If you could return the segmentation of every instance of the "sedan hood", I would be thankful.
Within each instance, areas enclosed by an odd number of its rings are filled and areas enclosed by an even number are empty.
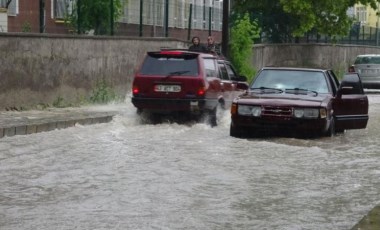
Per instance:
[[[331,97],[331,94],[320,94],[316,95],[310,94],[306,95],[300,94],[292,94],[286,93],[276,94],[270,93],[272,94],[264,94],[251,92],[247,92],[239,96],[236,100],[239,104],[253,104],[257,105],[280,106],[301,106],[314,107],[325,106]]]

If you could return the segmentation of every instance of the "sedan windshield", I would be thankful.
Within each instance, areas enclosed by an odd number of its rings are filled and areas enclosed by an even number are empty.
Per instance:
[[[320,93],[329,93],[327,82],[323,72],[317,71],[291,70],[280,70],[266,69],[261,71],[251,86],[251,89],[264,88],[280,89],[287,93],[292,93],[299,94],[300,90],[304,91],[308,91]]]

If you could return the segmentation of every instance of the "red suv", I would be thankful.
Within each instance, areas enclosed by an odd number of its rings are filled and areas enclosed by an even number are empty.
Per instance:
[[[166,114],[187,115],[196,115],[196,117],[201,117],[208,114],[209,121],[212,126],[216,126],[216,113],[218,105],[221,104],[224,108],[231,103],[231,98],[240,94],[248,87],[245,77],[229,77],[229,79],[223,79],[221,64],[218,64],[218,58],[212,54],[192,52],[185,50],[163,50],[147,53],[139,69],[136,73],[133,81],[132,92],[132,103],[136,107],[138,112],[146,111],[154,115]]]

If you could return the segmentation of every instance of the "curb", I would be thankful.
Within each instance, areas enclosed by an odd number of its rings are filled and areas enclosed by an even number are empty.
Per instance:
[[[26,135],[36,133],[45,132],[73,127],[77,124],[84,125],[89,125],[101,123],[106,123],[110,122],[117,113],[115,112],[83,111],[76,112],[70,111],[64,111],[62,112],[44,112],[36,114],[34,113],[26,113],[22,112],[17,114],[13,113],[6,113],[0,114],[2,119],[0,123],[0,139],[4,137],[11,137],[17,135]]]
[[[44,132],[50,131],[58,129],[63,129],[75,126],[77,124],[84,125],[88,125],[100,123],[106,123],[111,122],[115,114],[99,114],[98,116],[94,116],[84,117],[83,116],[74,118],[73,117],[62,119],[64,118],[51,118],[43,120],[34,120],[27,122],[22,122],[18,124],[0,126],[0,138],[13,136],[18,135],[26,135],[35,133]]]
[[[380,229],[380,205],[377,205],[356,224],[351,230],[376,230]]]

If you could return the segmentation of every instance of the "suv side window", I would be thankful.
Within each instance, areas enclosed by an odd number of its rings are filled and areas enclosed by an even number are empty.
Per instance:
[[[226,66],[222,63],[218,63],[221,73],[222,79],[225,80],[230,80]]]
[[[227,71],[230,79],[233,79],[238,76],[236,73],[236,72],[230,64],[226,64]]]
[[[208,58],[210,59],[205,58],[203,59],[205,71],[205,77],[218,77],[218,70],[216,64],[215,59]]]

